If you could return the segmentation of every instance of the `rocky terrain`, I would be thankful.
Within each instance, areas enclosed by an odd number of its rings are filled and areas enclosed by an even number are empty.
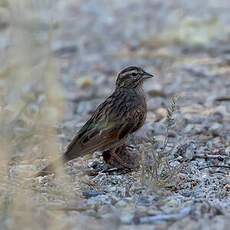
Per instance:
[[[230,81],[230,4],[228,0],[189,1],[181,0],[170,1],[150,0],[139,1],[131,0],[122,1],[118,0],[69,0],[67,1],[47,1],[43,4],[39,1],[28,4],[23,1],[1,1],[0,6],[0,122],[1,167],[0,178],[0,229],[49,229],[177,229],[229,229],[230,221]],[[144,86],[148,99],[148,114],[146,124],[131,140],[140,154],[165,154],[172,170],[160,171],[159,177],[164,178],[178,169],[168,183],[157,186],[153,179],[143,172],[143,161],[140,168],[130,172],[115,171],[103,172],[94,172],[93,165],[95,161],[102,162],[101,153],[74,160],[66,165],[62,174],[56,177],[52,175],[32,179],[28,178],[47,164],[50,159],[63,151],[79,128],[83,125],[97,105],[105,99],[113,90],[117,72],[127,65],[139,65],[157,76]],[[167,110],[173,97],[177,97],[176,104],[177,108],[173,115],[175,123],[169,130],[167,147],[162,152],[162,144],[165,138]],[[150,141],[154,137],[159,144],[155,145]]]

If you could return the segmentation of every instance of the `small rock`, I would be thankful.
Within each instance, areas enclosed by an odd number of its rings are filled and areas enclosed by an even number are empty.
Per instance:
[[[164,108],[160,108],[156,110],[155,115],[156,113],[156,118],[158,121],[164,119],[167,115],[167,110]]]
[[[88,198],[95,197],[100,195],[104,195],[102,193],[95,191],[84,191],[82,194],[84,197],[88,199]]]
[[[230,184],[227,184],[223,187],[228,191],[230,191]]]
[[[86,77],[82,77],[84,78],[78,78],[76,83],[77,83],[78,86],[82,89],[84,89],[92,86],[93,85],[93,81],[92,78]]]

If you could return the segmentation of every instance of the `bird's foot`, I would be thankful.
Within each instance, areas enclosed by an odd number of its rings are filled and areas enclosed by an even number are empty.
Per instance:
[[[131,170],[132,169],[138,168],[140,163],[140,157],[133,146],[127,145],[125,144],[121,146],[113,149],[108,150],[103,152],[103,158],[106,163],[107,165],[108,163],[109,168],[127,169]]]

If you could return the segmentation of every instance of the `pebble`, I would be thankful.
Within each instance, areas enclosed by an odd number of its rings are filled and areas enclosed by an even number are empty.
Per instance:
[[[104,195],[102,193],[95,191],[84,191],[82,194],[84,197],[88,199],[88,198],[95,197],[100,195]]]

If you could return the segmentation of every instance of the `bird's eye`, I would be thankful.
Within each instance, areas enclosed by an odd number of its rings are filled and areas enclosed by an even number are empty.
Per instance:
[[[134,77],[137,76],[137,73],[132,73],[133,78]]]

